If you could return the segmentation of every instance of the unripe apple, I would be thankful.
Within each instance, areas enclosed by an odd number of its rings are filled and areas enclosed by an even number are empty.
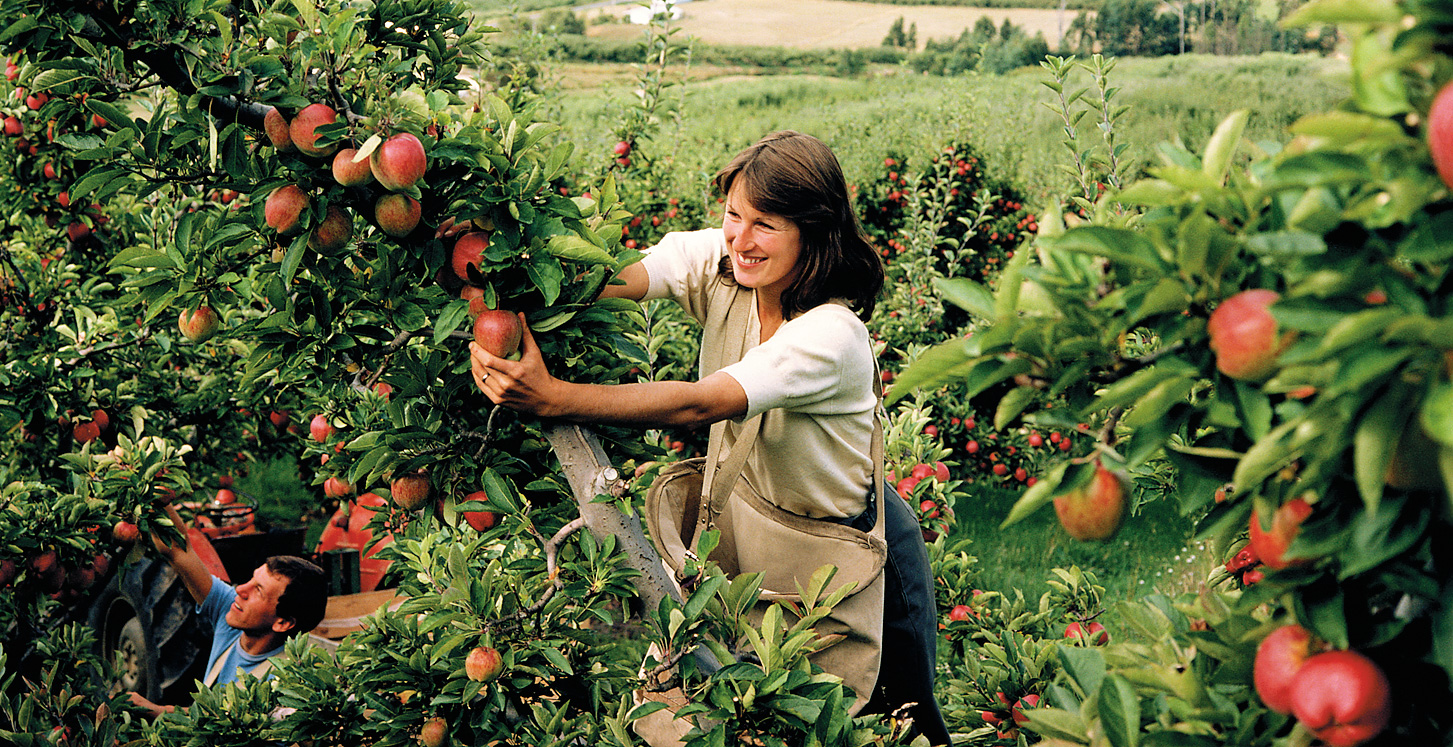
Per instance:
[[[337,121],[337,112],[325,104],[315,103],[303,108],[292,120],[289,133],[294,146],[303,154],[315,157],[324,157],[333,153],[338,147],[337,143],[319,147],[316,143],[318,136],[316,129],[320,126],[330,125]]]
[[[394,500],[398,505],[406,510],[414,510],[423,505],[429,496],[430,487],[426,472],[416,472],[403,475],[392,480],[390,487],[390,491]]]
[[[409,187],[422,178],[426,171],[427,163],[425,151],[419,139],[411,133],[399,133],[390,137],[376,148],[370,157],[370,166],[374,177],[384,188],[395,192]]]
[[[287,184],[273,191],[266,199],[264,209],[266,224],[281,235],[294,235],[301,230],[301,214],[312,204],[309,196],[296,184]]]
[[[1278,323],[1268,308],[1281,297],[1273,290],[1257,289],[1242,292],[1225,299],[1210,316],[1207,325],[1210,348],[1215,355],[1217,369],[1230,378],[1246,381],[1260,381],[1271,375],[1276,369],[1277,357],[1292,343],[1295,332],[1280,333]]]
[[[518,316],[508,311],[487,309],[477,317],[473,326],[473,336],[475,341],[488,352],[500,358],[509,358],[517,353],[523,336],[523,326]]]
[[[319,251],[334,251],[347,245],[353,234],[353,220],[347,211],[335,205],[330,205],[323,220],[316,225],[309,237],[309,246]]]
[[[1061,524],[1072,537],[1079,540],[1105,541],[1113,537],[1123,523],[1126,514],[1127,500],[1124,482],[1121,477],[1097,463],[1092,477],[1088,483],[1054,499],[1054,507]]]
[[[449,735],[448,730],[448,723],[443,717],[435,716],[425,720],[420,732],[419,741],[423,747],[441,747],[446,744]]]
[[[1073,639],[1088,642],[1096,646],[1109,644],[1110,634],[1101,623],[1092,621],[1084,625],[1077,621],[1073,621],[1067,625],[1063,637],[1067,639]]]
[[[1305,728],[1329,747],[1355,747],[1375,737],[1386,728],[1391,714],[1390,686],[1385,674],[1372,660],[1355,651],[1330,651],[1309,657],[1296,674],[1292,682],[1290,694],[1292,713]]]
[[[321,443],[326,441],[335,433],[335,429],[325,414],[319,414],[314,416],[310,422],[310,434],[313,440]]]
[[[344,186],[357,186],[367,184],[374,179],[369,159],[354,160],[358,152],[355,148],[346,148],[341,150],[334,156],[331,166],[331,171],[336,182]]]
[[[451,265],[456,276],[467,283],[474,284],[475,280],[471,279],[470,268],[476,273],[481,273],[480,266],[483,254],[490,246],[490,233],[485,231],[464,233],[456,240],[451,257]]]
[[[1292,683],[1295,676],[1312,652],[1313,643],[1311,632],[1295,623],[1276,629],[1258,645],[1254,662],[1253,681],[1257,694],[1268,708],[1281,714],[1290,714],[1292,709]]]
[[[290,131],[290,125],[282,114],[274,107],[269,107],[264,116],[264,130],[269,140],[278,152],[289,152],[295,150]]]
[[[212,338],[220,328],[220,319],[214,310],[208,306],[202,306],[193,311],[184,310],[180,313],[178,324],[180,332],[189,340],[194,343],[202,343]]]
[[[482,646],[474,648],[468,655],[465,664],[465,672],[469,679],[480,682],[489,682],[498,677],[503,668],[503,663],[499,653],[493,647]]]
[[[1453,189],[1453,84],[1448,84],[1443,86],[1435,97],[1428,113],[1427,124],[1427,135],[1430,152],[1438,173],[1446,185]]]
[[[1312,506],[1303,498],[1294,498],[1277,509],[1272,518],[1271,527],[1264,530],[1256,508],[1252,511],[1249,528],[1250,546],[1257,557],[1267,566],[1273,569],[1283,569],[1293,565],[1300,565],[1310,562],[1310,559],[1289,560],[1285,556],[1289,547],[1299,532],[1301,525],[1312,512]]]
[[[138,525],[126,520],[119,520],[112,526],[112,536],[115,541],[127,545],[135,543],[140,537],[140,531]]]
[[[497,515],[489,511],[461,511],[461,515],[470,526],[477,531],[485,531],[495,526],[498,520]],[[484,502],[488,501],[488,495],[483,491],[477,491],[464,497],[465,502]]]
[[[416,228],[421,218],[421,206],[419,202],[406,194],[398,193],[388,193],[378,198],[375,203],[375,220],[381,229],[387,234],[394,237],[405,237]]]

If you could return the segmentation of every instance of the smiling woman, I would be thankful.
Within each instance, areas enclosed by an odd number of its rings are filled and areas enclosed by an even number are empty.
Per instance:
[[[916,727],[936,745],[949,740],[932,692],[936,639],[936,614],[922,533],[905,503],[883,490],[875,361],[863,320],[871,314],[885,278],[879,257],[863,236],[838,159],[823,142],[800,132],[772,132],[738,154],[715,177],[712,184],[727,200],[721,228],[667,234],[639,263],[626,267],[602,295],[638,300],[672,298],[704,325],[700,380],[588,386],[551,377],[528,329],[517,362],[501,358],[474,343],[471,364],[476,385],[495,403],[544,416],[590,423],[634,424],[651,427],[711,425],[708,475],[721,463],[724,491],[758,509],[731,513],[735,536],[780,537],[780,546],[757,548],[779,561],[789,556],[809,573],[826,563],[845,568],[857,560],[810,543],[808,535],[851,535],[853,547],[875,551],[872,573],[853,598],[865,600],[873,622],[842,622],[848,639],[813,656],[825,670],[841,676],[857,695],[852,712],[890,712],[909,703]],[[738,572],[769,570],[737,551]],[[773,588],[792,588],[809,580],[800,576]]]

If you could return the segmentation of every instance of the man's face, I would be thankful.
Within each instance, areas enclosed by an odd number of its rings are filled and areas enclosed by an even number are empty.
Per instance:
[[[229,625],[250,633],[263,634],[270,632],[285,633],[295,625],[292,620],[279,618],[276,613],[278,600],[289,583],[288,578],[274,574],[264,565],[258,567],[250,580],[236,588],[237,598],[224,617]]]

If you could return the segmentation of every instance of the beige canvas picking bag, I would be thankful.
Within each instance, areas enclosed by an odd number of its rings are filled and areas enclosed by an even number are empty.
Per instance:
[[[840,640],[809,657],[825,671],[841,677],[857,696],[850,710],[856,715],[872,696],[880,668],[885,580],[883,570],[886,559],[882,424],[876,407],[871,451],[876,518],[873,528],[866,532],[828,520],[815,519],[785,511],[760,494],[741,475],[762,423],[763,414],[747,422],[724,459],[721,454],[726,423],[713,424],[707,457],[680,461],[665,468],[648,490],[644,514],[652,539],[666,566],[679,578],[700,534],[710,528],[720,531],[720,542],[710,556],[729,578],[744,573],[763,572],[761,597],[750,617],[758,625],[769,606],[776,601],[801,602],[797,592],[823,564],[838,567],[826,594],[847,586],[851,591],[816,628],[819,636],[842,636]],[[752,291],[727,286],[734,296],[729,302],[712,304],[715,318],[708,318],[701,359],[702,377],[740,359],[745,352],[749,316],[752,312]],[[656,747],[677,743],[691,725],[671,715],[683,703],[678,691],[676,700],[637,693],[667,702],[670,707],[635,722],[635,731]],[[881,397],[880,384],[874,379],[874,392]]]

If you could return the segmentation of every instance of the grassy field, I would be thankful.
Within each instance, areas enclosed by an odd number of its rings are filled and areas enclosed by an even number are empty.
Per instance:
[[[1038,199],[1069,189],[1062,125],[1047,105],[1054,95],[1042,85],[1047,75],[1039,68],[1025,68],[1003,76],[924,77],[899,68],[857,79],[796,75],[745,76],[726,71],[719,77],[693,81],[677,89],[683,115],[679,124],[666,124],[658,145],[682,173],[706,173],[767,131],[788,128],[816,134],[835,148],[851,180],[863,180],[880,169],[884,154],[925,155],[954,140],[972,142],[993,170]],[[1131,146],[1125,157],[1142,166],[1156,163],[1155,148],[1162,142],[1178,140],[1199,151],[1220,119],[1243,107],[1252,111],[1247,140],[1285,142],[1287,126],[1306,113],[1325,109],[1346,95],[1344,61],[1280,55],[1234,58],[1188,55],[1183,57],[1122,59],[1112,75],[1112,84],[1122,89],[1116,101],[1130,107],[1120,127],[1120,141]],[[588,78],[583,67],[563,71],[568,89],[560,106],[567,133],[584,154],[608,152],[619,106],[628,100],[629,70],[592,67]],[[1087,120],[1082,135],[1099,137]],[[1077,84],[1090,85],[1089,74],[1082,74]]]
[[[981,17],[987,17],[998,26],[1007,20],[1026,29],[1030,36],[1041,32],[1052,48],[1056,46],[1062,31],[1073,19],[1077,12],[1040,9],[995,9],[943,6],[915,6],[823,0],[700,0],[682,5],[683,18],[674,25],[687,34],[711,45],[763,45],[793,48],[858,48],[879,46],[896,19],[903,17],[905,29],[916,23],[920,48],[927,40],[957,37],[964,29],[973,27]],[[626,24],[589,25],[589,35],[615,39],[634,37],[640,29]],[[632,2],[584,11],[587,23],[600,14],[621,16],[638,3]]]

